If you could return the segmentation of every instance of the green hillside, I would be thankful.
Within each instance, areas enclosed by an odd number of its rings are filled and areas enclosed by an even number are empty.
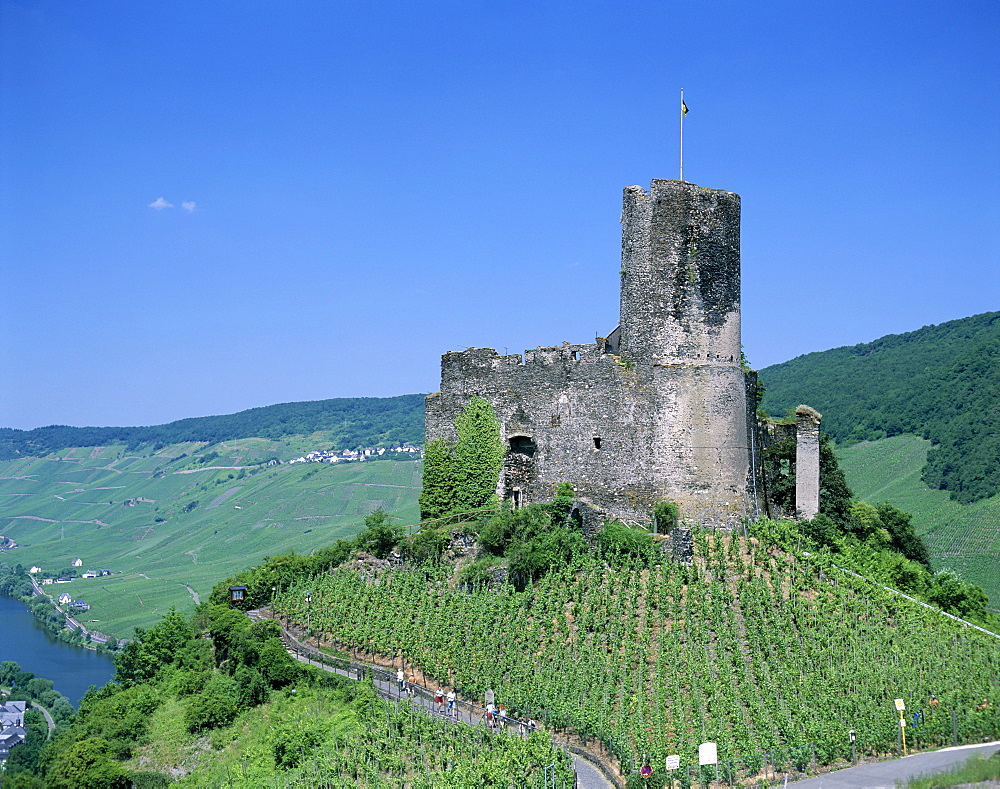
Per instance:
[[[994,610],[1000,610],[1000,495],[963,506],[950,499],[945,491],[929,489],[921,480],[921,472],[931,445],[927,440],[908,435],[884,439],[874,442],[862,442],[836,451],[849,485],[857,497],[870,503],[886,501],[914,516],[913,522],[930,549],[936,569],[952,569],[967,580],[982,587],[990,597]]]
[[[1000,311],[929,326],[902,335],[889,335],[869,343],[809,354],[759,371],[767,391],[761,407],[778,416],[804,402],[823,413],[823,429],[843,445],[906,434],[921,436],[934,445],[922,470],[922,479],[930,487],[947,490],[955,501],[968,504],[1000,493]]]
[[[424,395],[416,394],[385,398],[345,398],[280,404],[252,409],[229,415],[189,418],[162,425],[146,427],[82,427],[52,426],[26,430],[0,427],[0,459],[46,455],[66,447],[82,447],[123,444],[132,450],[146,444],[161,445],[189,442],[214,442],[244,438],[264,438],[275,439],[324,431],[329,434],[330,445],[340,450],[380,444],[422,443]]]
[[[267,458],[289,459],[307,450],[335,446],[336,435],[318,433],[276,440],[253,438],[211,444],[189,443],[131,451],[121,445],[64,449],[45,457],[0,461],[0,533],[22,546],[3,555],[7,564],[39,565],[45,573],[63,574],[77,556],[84,562],[76,571],[110,569],[114,575],[50,587],[91,603],[92,628],[117,637],[129,636],[134,626],[149,626],[173,605],[180,611],[193,607],[195,595],[204,600],[214,583],[268,556],[293,551],[306,553],[358,532],[365,516],[379,506],[408,525],[417,522],[422,462],[381,460],[347,464],[302,463],[290,465],[266,465]]]

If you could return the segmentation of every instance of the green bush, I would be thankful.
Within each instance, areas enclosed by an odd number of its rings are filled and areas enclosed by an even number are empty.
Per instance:
[[[667,534],[678,525],[679,517],[679,507],[673,502],[667,501],[663,501],[658,503],[654,506],[652,514],[657,533],[662,534]]]
[[[220,673],[214,673],[202,692],[193,697],[190,701],[184,715],[185,726],[190,732],[194,733],[227,725],[234,720],[239,711],[239,690],[234,679]]]
[[[612,521],[605,524],[597,534],[597,548],[602,559],[612,565],[619,566],[635,566],[648,563],[658,556],[652,535],[645,530],[630,527],[617,521]]]

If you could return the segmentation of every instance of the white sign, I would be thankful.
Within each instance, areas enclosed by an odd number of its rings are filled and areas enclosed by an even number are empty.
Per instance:
[[[674,770],[679,768],[680,759],[680,755],[670,755],[666,757],[665,764],[665,770]]]
[[[906,723],[905,719],[900,718],[900,725],[901,729],[905,729],[906,727]]]
[[[905,709],[904,699],[895,699],[895,710],[903,712]]]
[[[708,765],[717,764],[718,760],[717,751],[717,744],[713,742],[707,742],[699,745],[699,765],[703,766]]]

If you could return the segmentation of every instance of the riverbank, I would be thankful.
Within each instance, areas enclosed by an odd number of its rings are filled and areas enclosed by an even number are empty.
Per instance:
[[[57,639],[35,619],[25,602],[6,596],[0,596],[0,620],[4,637],[0,640],[0,661],[12,661],[36,676],[52,680],[58,690],[76,706],[91,685],[101,687],[111,681],[115,672],[115,666],[111,656]]]
[[[98,652],[117,653],[120,642],[106,634],[88,628],[62,608],[37,582],[34,577],[23,571],[19,564],[15,569],[0,563],[0,594],[10,599],[16,600],[25,605],[41,626],[55,638],[70,645]]]

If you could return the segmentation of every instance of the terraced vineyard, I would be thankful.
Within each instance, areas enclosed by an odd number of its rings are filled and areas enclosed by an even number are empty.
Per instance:
[[[932,442],[912,435],[904,435],[873,442],[863,442],[837,450],[838,459],[852,490],[858,498],[873,503],[887,501],[913,515],[914,524],[930,550],[935,570],[952,569],[966,580],[982,587],[990,598],[992,610],[1000,611],[1000,495],[963,505],[951,500],[947,491],[929,489],[919,478]]]
[[[107,568],[113,575],[78,580],[58,588],[92,605],[87,617],[93,628],[120,638],[130,636],[135,625],[152,626],[171,606],[183,611],[193,607],[196,598],[205,599],[214,583],[265,557],[293,550],[303,554],[359,532],[364,517],[379,505],[406,524],[415,522],[422,464],[410,461],[376,461],[343,466],[313,463],[270,466],[262,464],[272,457],[288,459],[305,450],[329,445],[326,434],[274,440],[244,439],[211,445],[196,443],[169,445],[157,451],[128,452],[123,446],[74,448],[47,457],[0,461],[0,533],[22,546],[3,555],[5,562],[57,573],[78,556],[85,564],[78,571]]]
[[[894,751],[899,724],[892,700],[903,697],[910,711],[924,713],[907,731],[912,744],[949,744],[956,729],[960,739],[1000,736],[1000,716],[995,707],[976,710],[977,702],[1000,697],[1000,642],[836,569],[820,556],[790,555],[769,546],[766,520],[752,539],[713,533],[696,533],[695,561],[689,567],[668,562],[640,571],[613,570],[589,558],[572,567],[550,570],[535,587],[519,592],[512,588],[463,590],[452,583],[446,570],[391,570],[376,579],[344,568],[309,580],[280,594],[278,610],[335,643],[403,658],[427,674],[454,685],[469,698],[480,698],[488,687],[513,710],[606,742],[627,773],[642,762],[663,766],[666,755],[680,754],[682,766],[696,764],[700,742],[717,741],[724,777],[751,777],[765,769],[765,761],[803,766],[810,761],[829,764],[849,757],[848,730],[854,728],[861,753],[882,754]]]

